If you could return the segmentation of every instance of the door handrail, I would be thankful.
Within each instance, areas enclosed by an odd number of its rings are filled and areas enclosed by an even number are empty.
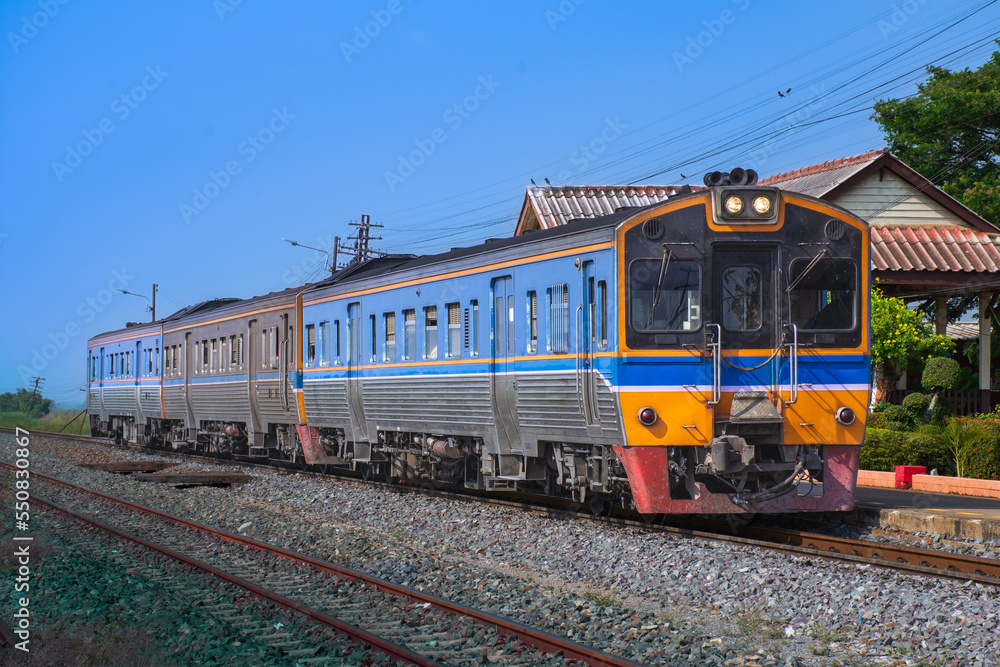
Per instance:
[[[582,330],[582,314],[583,306],[581,303],[576,310],[577,338],[577,347],[575,360],[576,372],[576,389],[579,400],[579,405],[580,413],[586,421],[586,411],[584,403],[583,386],[583,376],[582,361],[583,347],[581,342]]]
[[[798,379],[799,375],[798,370],[798,355],[797,326],[794,324],[784,324],[786,328],[790,327],[792,331],[792,339],[789,345],[789,350],[790,368],[789,372],[790,378],[790,389],[789,400],[785,402],[785,405],[792,405],[797,401],[798,397],[799,384]]]
[[[706,330],[712,327],[716,327],[716,332],[715,341],[705,346],[712,349],[712,398],[708,401],[708,405],[716,405],[720,403],[721,397],[721,324],[710,323],[706,325]]]

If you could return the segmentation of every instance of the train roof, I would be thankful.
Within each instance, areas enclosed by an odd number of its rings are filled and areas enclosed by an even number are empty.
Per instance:
[[[397,254],[374,258],[348,266],[323,280],[244,299],[232,298],[212,299],[188,306],[154,322],[131,326],[94,335],[88,342],[129,331],[141,336],[143,331],[150,329],[158,329],[163,325],[182,320],[192,319],[226,310],[235,311],[243,307],[256,305],[260,302],[283,297],[293,298],[301,292],[318,290],[343,284],[349,284],[400,271],[415,269],[436,264],[452,262],[487,252],[491,253],[521,246],[528,246],[540,242],[603,229],[615,228],[621,221],[650,206],[659,206],[661,202],[647,206],[623,207],[610,214],[597,217],[572,220],[563,225],[543,230],[532,230],[521,235],[507,238],[489,239],[480,244],[468,247],[454,248],[447,252],[429,255]],[[671,199],[688,196],[699,196],[698,192],[674,195]]]

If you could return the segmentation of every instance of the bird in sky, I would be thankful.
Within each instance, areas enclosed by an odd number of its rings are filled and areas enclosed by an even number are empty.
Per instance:
[[[778,94],[779,97],[784,97],[784,95],[779,89]]]

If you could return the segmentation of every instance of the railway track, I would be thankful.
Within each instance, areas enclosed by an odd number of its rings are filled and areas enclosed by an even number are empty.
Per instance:
[[[99,524],[92,516],[99,515],[115,525],[101,527],[130,535],[148,545],[165,545],[179,557],[208,568],[217,576],[240,572],[238,583],[255,593],[325,623],[340,623],[338,630],[374,646],[398,660],[419,665],[445,664],[457,665],[499,661],[511,665],[568,665],[633,666],[639,664],[489,614],[293,552],[202,525],[35,472],[33,487],[43,486],[46,493],[81,510],[73,514],[81,520]]]
[[[477,502],[544,512],[561,511],[576,517],[629,527],[670,533],[684,537],[706,539],[772,549],[799,556],[822,558],[875,566],[921,576],[933,576],[1000,586],[1000,561],[936,550],[843,538],[788,528],[743,526],[733,522],[699,517],[695,520],[680,516],[666,518],[668,525],[648,523],[635,514],[619,513],[609,517],[596,517],[584,512],[574,511],[569,502],[557,507],[540,504],[533,495],[517,500],[502,499],[480,495],[473,495]],[[443,490],[427,491],[417,486],[392,485],[394,489],[407,492],[426,493],[469,502],[469,495]],[[289,470],[287,466],[239,461],[240,465],[248,465],[270,469]],[[112,443],[108,440],[57,434],[68,439]],[[363,482],[352,477],[344,477],[356,482],[389,486],[382,482]],[[208,462],[221,462],[211,457],[197,457]],[[36,435],[51,435],[37,431]],[[311,476],[321,473],[305,472]]]
[[[241,663],[267,665],[279,660],[304,666],[344,665],[344,656],[351,655],[350,662],[380,664],[395,662],[429,666],[439,664],[390,641],[347,624],[320,611],[263,588],[174,549],[107,524],[36,495],[31,503],[45,507],[41,527],[51,522],[59,531],[59,540],[77,556],[84,554],[145,587],[156,587],[157,594],[155,607],[139,611],[151,616],[162,612],[164,602],[184,614],[186,625],[212,626],[214,632],[234,638],[233,652],[240,655]],[[281,614],[259,605],[247,604],[250,596],[287,610]],[[58,515],[81,528],[67,531],[66,523],[52,521]],[[34,516],[37,527],[40,513],[36,510]]]

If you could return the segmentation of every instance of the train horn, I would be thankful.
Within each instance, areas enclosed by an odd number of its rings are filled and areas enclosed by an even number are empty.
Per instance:
[[[706,173],[704,180],[705,185],[709,187],[727,184],[729,175],[730,174],[716,171]]]
[[[752,169],[745,169],[737,167],[732,170],[729,175],[730,176],[729,180],[731,185],[753,185],[757,183],[758,175],[756,171]]]

